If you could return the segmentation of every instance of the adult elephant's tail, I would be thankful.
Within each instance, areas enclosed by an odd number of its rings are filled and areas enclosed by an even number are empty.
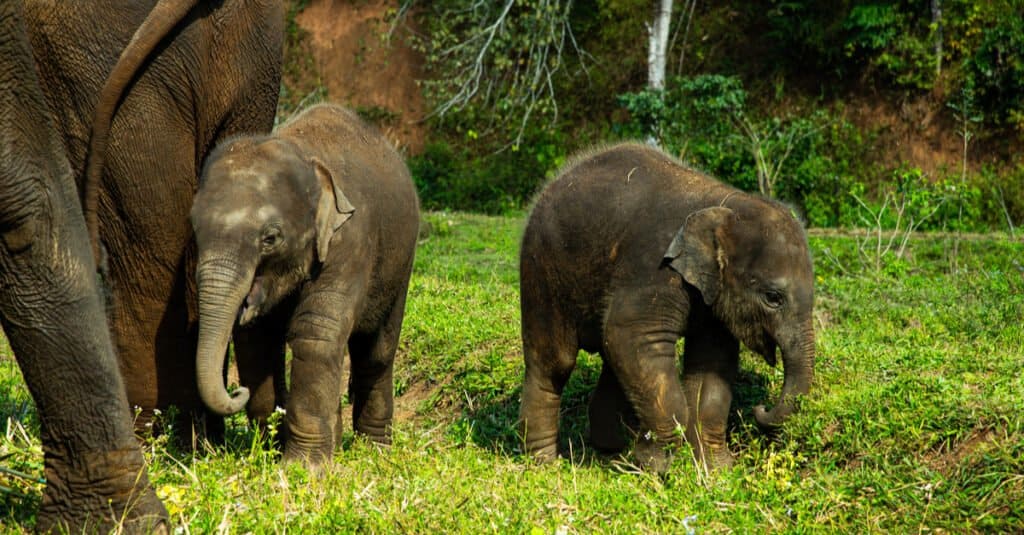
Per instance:
[[[191,10],[199,0],[160,0],[136,31],[109,75],[98,97],[93,118],[83,191],[83,213],[95,261],[99,262],[99,237],[98,204],[100,177],[105,164],[108,139],[114,115],[125,90],[147,58],[156,47]]]

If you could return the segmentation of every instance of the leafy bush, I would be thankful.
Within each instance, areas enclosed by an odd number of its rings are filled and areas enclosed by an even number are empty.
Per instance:
[[[638,138],[655,137],[665,149],[722,180],[748,191],[759,190],[759,178],[768,173],[772,182],[770,190],[774,195],[797,204],[805,211],[811,224],[817,226],[832,226],[840,223],[844,209],[854,206],[846,194],[855,180],[851,177],[868,173],[865,167],[873,138],[863,134],[838,114],[832,115],[821,109],[810,114],[780,117],[749,112],[747,108],[747,93],[737,76],[701,75],[696,77],[671,79],[664,92],[648,90],[620,95],[617,100],[630,112],[630,121],[619,125],[617,133],[622,136]]]
[[[1018,8],[1016,15],[1001,17],[993,21],[993,26],[983,31],[980,44],[964,62],[966,73],[964,84],[970,84],[978,94],[979,103],[986,114],[994,119],[997,123],[1007,124],[1024,134],[1024,20]]]
[[[692,163],[721,179],[744,189],[756,189],[756,174],[752,171],[753,160],[744,147],[735,120],[745,107],[747,95],[738,77],[718,75],[700,75],[690,78],[674,77],[667,81],[665,91],[646,90],[619,95],[617,101],[630,112],[630,121],[616,125],[615,133],[621,137],[634,138],[654,137],[666,151]]]
[[[928,90],[935,81],[935,57],[928,39],[932,31],[921,17],[914,16],[915,10],[919,13],[925,11],[918,6],[908,12],[903,10],[898,3],[867,3],[851,7],[842,27],[847,34],[844,49],[848,57],[855,58],[880,71],[887,80],[897,86]]]
[[[545,180],[551,178],[566,158],[565,137],[555,131],[538,130],[525,133],[525,143],[499,152],[490,151],[486,144],[458,148],[444,141],[437,141],[427,144],[423,153],[409,159],[409,167],[424,207],[428,209],[452,209],[497,214],[518,210],[525,206]]]

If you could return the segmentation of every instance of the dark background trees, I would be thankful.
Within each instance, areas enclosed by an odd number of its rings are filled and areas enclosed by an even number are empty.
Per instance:
[[[816,226],[857,225],[864,213],[858,199],[870,204],[909,188],[922,206],[942,205],[922,228],[1000,229],[1024,219],[1024,161],[1024,4],[1017,0],[971,2],[962,0],[782,1],[725,2],[640,0],[411,0],[381,1],[379,34],[412,45],[422,72],[418,82],[425,101],[423,144],[408,153],[426,207],[498,212],[525,207],[538,185],[553,174],[571,152],[590,145],[624,138],[653,139],[668,151],[730,183],[789,200]],[[663,89],[649,88],[649,41],[658,11],[671,3]]]

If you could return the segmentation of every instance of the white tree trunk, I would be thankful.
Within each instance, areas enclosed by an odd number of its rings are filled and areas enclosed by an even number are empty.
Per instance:
[[[658,90],[664,89],[666,65],[666,59],[673,0],[657,0],[657,7],[653,23],[649,28],[650,35],[648,60],[649,66],[649,75],[648,88]]]
[[[942,17],[941,0],[931,0],[931,7],[932,23],[935,27],[934,42],[933,46],[935,55],[936,76],[941,75],[942,65],[943,44],[942,42],[943,38]]]

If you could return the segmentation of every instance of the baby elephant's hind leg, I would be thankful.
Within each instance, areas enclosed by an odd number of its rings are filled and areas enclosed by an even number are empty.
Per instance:
[[[696,455],[706,466],[717,468],[732,466],[733,459],[726,442],[727,423],[732,397],[732,386],[738,371],[739,343],[724,326],[716,321],[687,337],[684,352],[684,384],[688,402],[689,420],[686,436]]]
[[[545,323],[540,316],[531,316],[523,320],[523,346],[526,371],[523,384],[519,423],[519,431],[527,452],[537,460],[543,462],[555,459],[558,454],[558,433],[561,396],[567,381],[575,366],[578,349],[570,341],[572,336],[559,322]]]
[[[404,314],[405,296],[403,291],[402,296],[397,300],[384,325],[374,334],[356,334],[349,340],[350,367],[349,394],[352,407],[353,426],[356,432],[364,435],[379,444],[390,444],[393,412],[393,366]]]
[[[603,364],[600,376],[589,405],[590,442],[596,449],[610,453],[619,452],[626,448],[628,441],[623,433],[624,429],[634,435],[639,424],[635,412],[613,372],[609,364]]]

